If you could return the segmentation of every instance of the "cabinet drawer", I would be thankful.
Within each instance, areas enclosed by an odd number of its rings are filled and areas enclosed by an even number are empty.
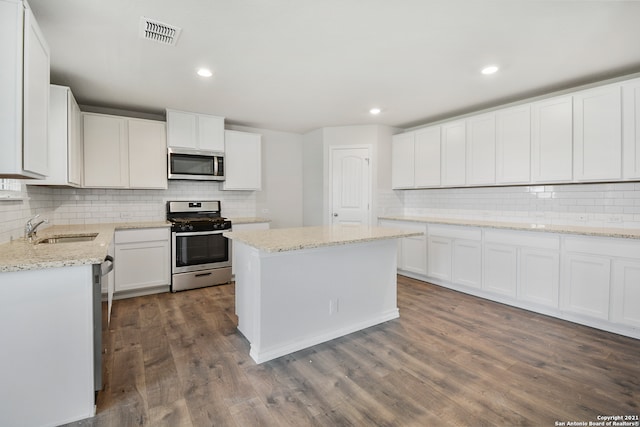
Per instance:
[[[616,257],[620,257],[640,259],[640,239],[617,239],[602,237],[564,237],[564,251]]]
[[[477,228],[467,227],[461,226],[429,225],[428,230],[430,236],[439,236],[446,237],[454,239],[460,239],[473,240],[477,241],[481,240],[481,229]]]
[[[145,242],[150,241],[157,241],[161,240],[168,241],[170,236],[169,232],[169,228],[146,228],[144,229],[116,230],[114,239],[116,244]]]
[[[484,242],[518,246],[532,248],[554,250],[559,250],[560,242],[559,236],[554,235],[550,235],[546,233],[533,233],[514,231],[486,230],[484,236]]]

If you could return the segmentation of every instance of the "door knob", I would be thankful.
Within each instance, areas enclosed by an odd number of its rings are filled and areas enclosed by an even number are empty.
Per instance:
[[[338,214],[337,213],[333,213],[333,217],[338,217]]]

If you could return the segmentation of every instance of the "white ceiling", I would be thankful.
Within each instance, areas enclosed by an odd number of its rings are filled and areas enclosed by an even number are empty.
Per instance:
[[[640,1],[405,0],[28,0],[51,47],[52,82],[70,86],[80,104],[162,114],[166,107],[225,116],[229,123],[303,133],[320,127],[377,123],[400,127],[409,127],[462,113],[581,84],[640,71]],[[141,15],[182,28],[182,33],[175,48],[139,38],[139,23]],[[502,70],[494,76],[482,76],[478,70],[490,63],[498,64]],[[199,66],[211,67],[215,76],[207,80],[194,74]],[[367,111],[374,106],[382,107],[383,113],[373,118]]]

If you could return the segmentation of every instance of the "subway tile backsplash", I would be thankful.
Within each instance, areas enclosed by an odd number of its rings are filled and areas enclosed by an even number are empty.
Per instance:
[[[463,218],[547,224],[626,228],[640,228],[640,183],[608,183],[472,188],[378,191],[376,195],[378,202],[378,215],[430,215],[454,218]],[[164,220],[165,215],[165,202],[169,200],[206,199],[222,200],[223,215],[230,217],[256,216],[256,192],[222,191],[219,183],[190,181],[170,181],[168,190],[76,189],[26,186],[26,200],[0,201],[0,243],[23,237],[24,224],[31,215],[38,214],[56,225],[114,222],[126,222]]]
[[[170,181],[168,190],[83,189],[26,186],[25,190],[27,197],[20,201],[0,201],[0,244],[23,237],[25,221],[32,215],[40,214],[42,218],[47,218],[51,224],[60,225],[117,222],[157,221],[165,219],[166,200],[202,200],[206,199],[221,200],[223,215],[229,217],[253,217],[256,213],[255,192],[235,191],[220,191],[221,184],[217,182],[191,181]]]
[[[625,183],[607,183],[500,187],[412,190],[403,190],[403,215],[430,215],[447,217],[564,225],[578,225],[598,227],[640,228],[640,183],[629,182]]]

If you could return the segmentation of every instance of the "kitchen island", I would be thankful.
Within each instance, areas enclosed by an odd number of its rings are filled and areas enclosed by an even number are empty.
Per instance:
[[[399,317],[396,294],[397,239],[422,234],[417,232],[378,227],[350,225],[327,226],[275,229],[224,233],[233,240],[236,281],[236,313],[238,317],[238,328],[251,344],[250,355],[256,362],[260,363]]]

